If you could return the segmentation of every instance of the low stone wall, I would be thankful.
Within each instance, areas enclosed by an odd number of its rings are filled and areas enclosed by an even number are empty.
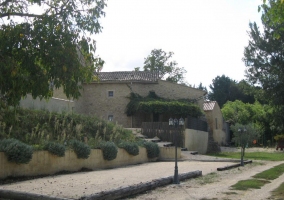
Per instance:
[[[90,155],[88,159],[78,159],[76,154],[70,150],[66,151],[64,157],[60,157],[53,155],[46,151],[37,151],[33,153],[32,160],[27,164],[19,164],[13,163],[8,161],[4,153],[0,151],[0,179],[3,179],[7,177],[31,176],[46,175],[50,175],[64,170],[67,171],[73,171],[73,172],[81,170],[83,168],[92,169],[90,170],[113,168],[117,167],[130,165],[144,163],[155,160],[157,159],[148,159],[147,152],[145,148],[139,147],[139,155],[135,156],[128,154],[128,152],[123,149],[118,149],[118,153],[116,159],[110,161],[104,160],[103,155],[101,150],[97,149],[92,149]],[[169,157],[175,154],[170,153],[165,156],[163,154],[163,150],[161,150],[160,157]],[[167,150],[167,152],[175,150],[172,147],[171,150]]]
[[[171,146],[173,147],[160,147],[160,154],[158,159],[162,161],[165,160],[173,160],[175,157],[175,147]],[[179,146],[177,149],[177,158],[179,159],[181,156],[181,149]]]

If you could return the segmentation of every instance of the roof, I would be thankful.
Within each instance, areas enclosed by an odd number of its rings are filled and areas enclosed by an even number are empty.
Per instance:
[[[95,75],[97,75],[99,80],[99,81],[104,82],[146,82],[158,82],[159,78],[159,76],[158,72],[137,71],[118,71],[116,72],[95,72]]]
[[[215,101],[207,101],[203,103],[203,110],[205,111],[209,111],[213,110],[215,105],[216,105],[217,102]]]

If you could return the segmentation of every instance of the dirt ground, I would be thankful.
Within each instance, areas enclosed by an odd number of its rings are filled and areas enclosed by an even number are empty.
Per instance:
[[[231,190],[230,186],[236,183],[240,180],[248,179],[255,174],[270,168],[283,162],[254,162],[241,167],[221,172],[217,171],[217,167],[224,167],[233,164],[232,162],[227,162],[219,158],[215,158],[211,156],[199,155],[193,155],[188,152],[183,152],[183,161],[178,163],[179,173],[183,173],[198,170],[202,171],[203,176],[195,179],[191,179],[182,182],[178,185],[174,184],[163,187],[126,199],[149,200],[193,200],[197,199],[205,200],[246,199],[250,200],[257,199],[257,200],[266,199],[270,196],[270,192],[279,186],[284,180],[284,175],[266,185],[261,190],[239,191]],[[10,184],[0,185],[0,190],[8,190],[47,195],[48,196],[71,199],[77,199],[83,196],[87,196],[99,192],[149,181],[159,178],[173,175],[174,167],[174,162],[153,162],[144,164],[105,170],[100,170],[89,172],[83,172],[65,175],[52,176],[26,181]],[[274,151],[274,149],[250,149],[247,151]],[[239,151],[239,149],[233,148],[222,148],[222,151]],[[219,162],[212,162],[213,160]]]
[[[280,164],[284,162],[257,161],[250,164],[248,164],[243,167],[240,167],[225,171],[216,171],[208,175],[198,178],[189,180],[182,182],[178,185],[170,185],[153,190],[136,196],[128,199],[144,200],[173,200],[171,199],[180,200],[263,200],[270,199],[271,195],[271,191],[277,188],[280,184],[284,182],[284,174],[270,183],[265,185],[260,189],[249,190],[247,191],[242,191],[232,190],[230,186],[234,185],[236,183],[240,180],[245,180],[250,178],[254,175],[258,173]],[[246,152],[256,152],[260,151],[271,152],[276,152],[276,150],[271,148],[249,148]],[[224,147],[221,151],[240,151],[236,148],[228,148]]]

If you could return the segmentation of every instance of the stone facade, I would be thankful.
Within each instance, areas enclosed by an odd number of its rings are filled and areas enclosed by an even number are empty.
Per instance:
[[[211,101],[209,102],[204,102],[203,110],[204,110],[206,116],[207,122],[213,135],[214,141],[218,143],[219,145],[223,145],[226,144],[227,139],[227,135],[225,130],[223,116],[220,108],[217,102],[215,101]]]
[[[155,82],[137,82],[125,81],[97,82],[89,84],[84,84],[83,88],[82,95],[75,103],[74,111],[78,113],[91,115],[95,115],[104,119],[108,120],[112,120],[117,123],[122,125],[127,128],[133,128],[140,127],[142,121],[153,121],[153,115],[145,114],[141,113],[133,116],[127,116],[125,113],[127,104],[129,103],[129,97],[131,92],[136,93],[144,97],[148,95],[149,91],[153,91],[159,96],[163,98],[174,99],[180,99],[184,98],[189,99],[197,99],[198,106],[199,105],[201,109],[203,105],[203,97],[206,93],[204,91],[186,86],[169,82],[167,81],[159,80]]]

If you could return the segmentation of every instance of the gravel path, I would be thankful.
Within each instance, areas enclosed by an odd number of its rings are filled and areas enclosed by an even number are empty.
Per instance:
[[[217,171],[217,167],[224,167],[233,164],[229,159],[226,160],[209,156],[199,155],[193,155],[188,152],[182,152],[182,159],[186,161],[178,162],[179,174],[198,170],[202,171],[202,177],[182,182],[178,185],[168,185],[131,198],[131,199],[156,200],[160,199],[164,200],[181,199],[188,200],[201,199],[205,200],[214,199],[247,199],[254,200],[267,199],[270,195],[270,191],[278,187],[284,180],[283,176],[266,185],[260,190],[256,190],[241,192],[230,190],[230,186],[241,180],[247,179],[257,173],[265,170],[284,162],[261,162],[261,165],[256,163],[248,164],[244,167],[241,167],[221,172]],[[106,170],[102,170],[55,176],[51,176],[43,178],[4,185],[0,185],[0,190],[10,190],[38,194],[42,194],[55,197],[77,199],[83,196],[90,195],[99,192],[149,181],[156,179],[173,175],[174,171],[174,162],[154,162],[144,164]],[[238,149],[229,149],[233,151],[238,151]],[[220,162],[211,162],[214,160]],[[212,174],[209,176],[204,176],[208,174]]]

